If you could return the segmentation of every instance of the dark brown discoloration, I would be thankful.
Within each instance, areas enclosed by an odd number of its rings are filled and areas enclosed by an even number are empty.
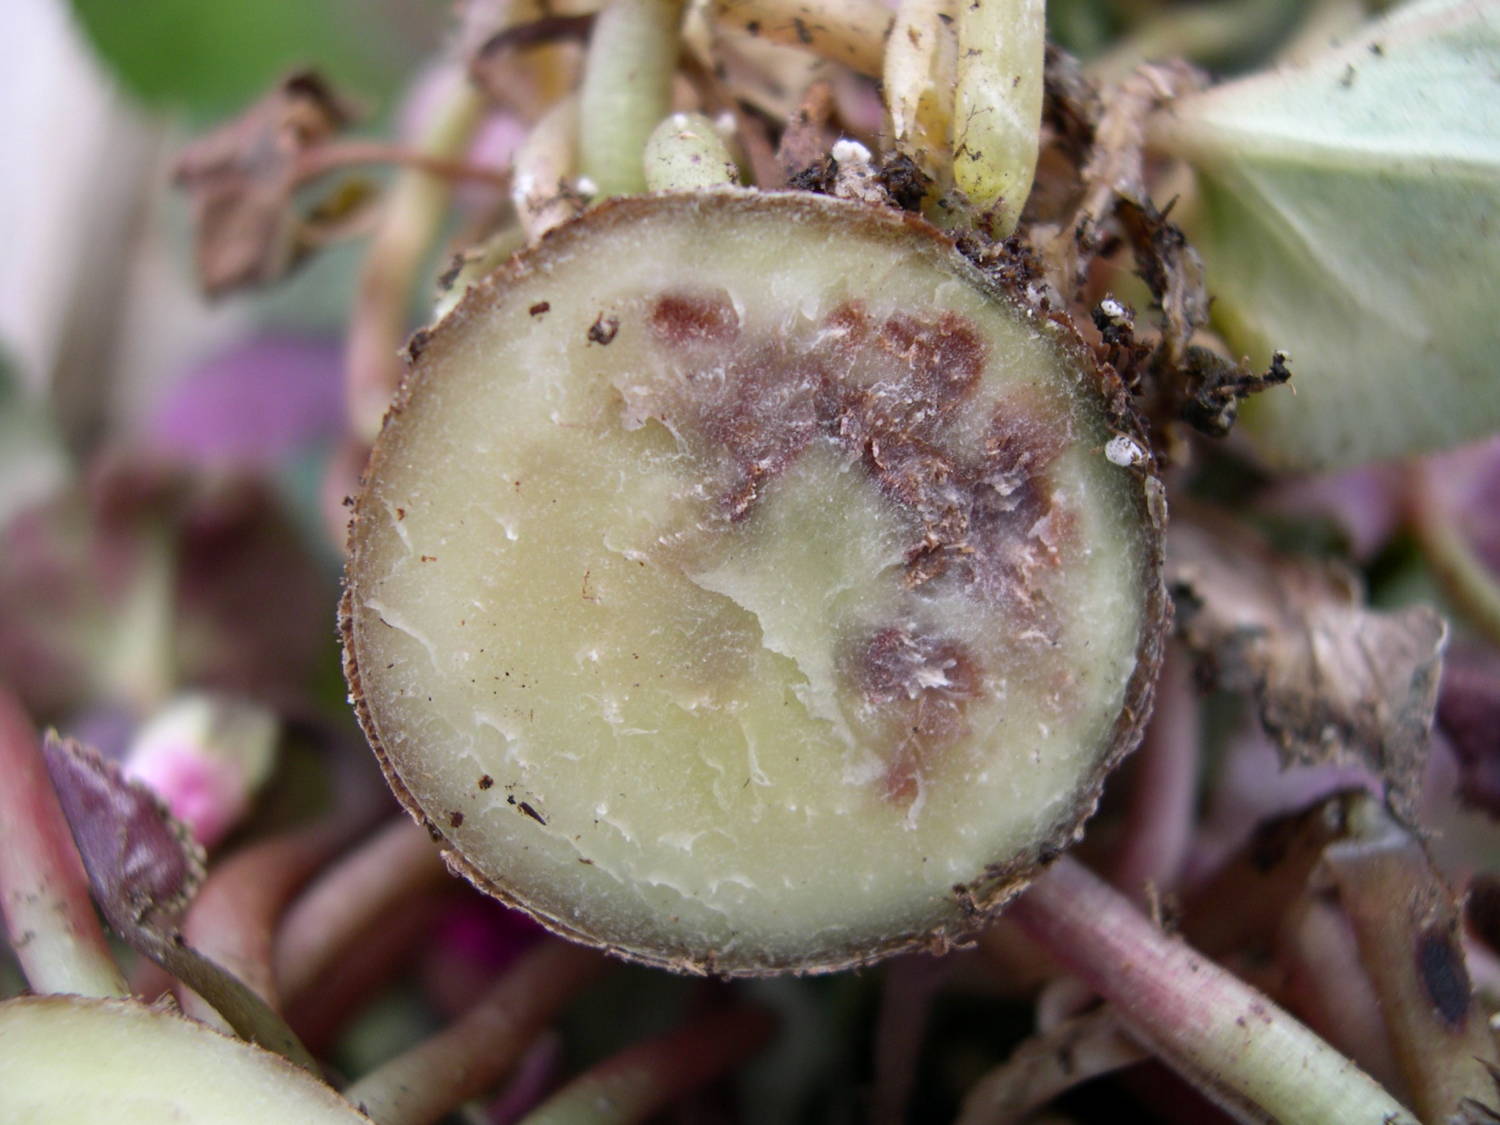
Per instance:
[[[409,338],[406,345],[406,355],[409,362],[416,362],[420,357],[430,341],[432,334],[429,329],[418,329]]]
[[[494,783],[494,779],[488,774],[484,774],[479,779],[477,783],[479,789],[483,790],[487,790],[493,787]]]
[[[845,650],[843,675],[854,684],[878,725],[884,728],[894,751],[888,759],[883,780],[883,797],[895,804],[909,807],[918,795],[922,776],[932,754],[961,740],[968,731],[963,714],[969,702],[982,694],[981,672],[970,650],[956,640],[920,634],[905,628],[889,627],[855,642]]]
[[[747,338],[727,296],[667,293],[646,304],[646,323],[667,368],[656,377],[623,388],[627,426],[658,418],[704,463],[721,518],[735,524],[752,516],[763,491],[815,441],[826,442],[866,473],[908,526],[905,583],[912,591],[940,583],[1003,611],[1012,626],[1051,639],[1059,626],[1045,583],[1074,529],[1072,514],[1055,505],[1048,472],[1072,437],[1065,407],[1047,405],[1034,391],[1016,390],[996,404],[976,450],[973,436],[960,448],[953,431],[976,398],[988,356],[977,326],[951,310],[908,309],[877,316],[860,300],[840,303],[806,334]],[[884,795],[895,804],[911,806],[933,753],[964,737],[963,709],[982,693],[976,661],[959,643],[892,626],[854,643],[842,664],[845,684],[863,704],[870,733],[888,750]]]
[[[517,807],[520,812],[534,820],[539,824],[545,826],[547,822],[528,802],[522,801],[517,803]]]
[[[587,337],[590,342],[603,346],[607,346],[613,341],[619,330],[619,322],[618,318],[601,313],[591,325],[587,332]]]
[[[533,317],[538,317],[550,311],[551,306],[549,301],[543,301],[532,304],[528,309],[528,314]]]
[[[924,199],[933,186],[933,180],[923,172],[912,158],[904,154],[897,154],[885,162],[877,172],[877,181],[890,197],[893,203],[904,211],[919,212]]]
[[[1471,986],[1462,951],[1448,927],[1436,926],[1426,930],[1419,935],[1415,952],[1416,967],[1423,989],[1437,1014],[1451,1030],[1460,1031],[1465,1024],[1470,1004]]]
[[[449,812],[448,817],[450,827],[457,829],[463,825],[465,818],[463,813],[455,810]]]

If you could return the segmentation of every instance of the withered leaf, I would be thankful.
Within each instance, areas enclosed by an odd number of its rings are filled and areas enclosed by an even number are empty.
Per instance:
[[[1102,243],[1101,227],[1108,222],[1122,200],[1150,207],[1145,174],[1145,125],[1156,108],[1205,85],[1207,78],[1183,63],[1143,66],[1107,90],[1102,100],[1080,75],[1070,75],[1060,67],[1054,67],[1054,90],[1067,92],[1063,103],[1074,112],[1061,123],[1076,154],[1088,153],[1079,175],[1081,195],[1070,220],[1059,231],[1045,251],[1054,283],[1064,295],[1078,292],[1089,264]]]
[[[1227,518],[1201,509],[1179,510],[1168,538],[1168,581],[1176,602],[1178,630],[1197,658],[1200,672],[1215,685],[1254,696],[1265,728],[1280,748],[1284,765],[1358,760],[1382,778],[1391,809],[1410,823],[1430,737],[1447,628],[1442,618],[1427,606],[1382,613],[1366,607],[1357,577],[1338,564],[1278,556],[1257,535]]]
[[[790,183],[808,168],[822,164],[839,135],[837,128],[831,121],[835,111],[833,86],[827,80],[821,80],[811,84],[804,93],[801,104],[788,120],[777,146],[776,155],[785,183]]]
[[[78,743],[49,732],[43,747],[48,772],[84,864],[94,898],[109,924],[125,942],[181,980],[216,1008],[239,1035],[278,1053],[317,1074],[317,1064],[284,1021],[244,982],[185,943],[177,924],[203,877],[203,854],[186,827],[174,819],[147,786],[125,778],[118,766]]]
[[[126,778],[117,765],[77,742],[48,733],[43,747],[50,778],[75,840],[96,899],[112,927],[121,932],[139,925],[167,927],[178,917],[202,881],[204,854],[185,825],[173,818],[160,800],[146,786]]]
[[[328,229],[347,221],[354,203],[346,189],[302,215],[293,198],[301,180],[299,164],[304,155],[325,144],[351,121],[355,111],[316,72],[302,71],[290,75],[238,117],[192,143],[182,154],[175,169],[175,183],[191,195],[195,221],[195,258],[201,286],[214,296],[238,287],[269,282],[285,274],[309,252],[328,239]]]

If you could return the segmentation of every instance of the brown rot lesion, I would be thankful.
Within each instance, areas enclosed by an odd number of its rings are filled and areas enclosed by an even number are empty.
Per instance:
[[[963,740],[969,732],[965,714],[970,704],[984,695],[983,671],[975,654],[961,641],[923,631],[912,623],[866,631],[845,642],[839,655],[840,674],[855,699],[860,724],[877,732],[887,751],[880,781],[882,797],[899,808],[910,808],[916,800],[933,757]]]
[[[1040,676],[1060,644],[1065,606],[1059,592],[1079,517],[1065,495],[1059,461],[1075,439],[1065,396],[1029,385],[986,385],[992,347],[974,321],[950,309],[931,307],[877,311],[864,301],[846,300],[789,328],[748,322],[728,292],[672,290],[649,295],[637,305],[648,360],[615,377],[627,429],[655,421],[667,428],[699,475],[697,490],[707,503],[685,524],[694,530],[661,538],[676,544],[750,532],[773,484],[816,444],[867,480],[881,499],[899,547],[890,616],[871,625],[831,619],[840,690],[860,741],[880,755],[880,794],[897,808],[912,810],[941,755],[969,737],[969,711],[988,694],[983,663],[971,645],[923,626],[933,602],[957,598],[1032,655],[1026,677]]]

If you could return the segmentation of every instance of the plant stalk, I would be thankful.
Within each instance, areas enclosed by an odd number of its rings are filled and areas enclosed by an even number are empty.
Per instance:
[[[647,189],[643,159],[649,136],[671,109],[672,86],[680,47],[681,0],[612,0],[598,17],[589,45],[580,92],[579,139],[579,165],[582,176],[591,183],[595,198],[641,193]]]
[[[548,940],[525,954],[466,1014],[446,1029],[377,1068],[344,1091],[345,1096],[381,1125],[427,1125],[486,1089],[508,1073],[559,1010],[600,973],[605,963],[600,954],[571,944]]]
[[[1264,995],[1161,930],[1119,893],[1067,855],[1008,908],[1006,914],[1112,1004],[1123,1027],[1239,1121],[1296,1125],[1417,1125],[1417,1119],[1369,1076]]]
[[[419,892],[442,881],[446,874],[439,853],[425,830],[402,815],[322,875],[293,905],[282,922],[276,949],[276,978],[284,998],[293,999],[330,967],[341,953],[380,918]]]
[[[346,390],[351,428],[366,443],[376,437],[401,375],[400,349],[408,328],[408,309],[419,271],[445,219],[452,186],[450,180],[416,167],[399,172],[381,205],[380,216],[359,279],[346,350]],[[465,153],[485,111],[484,98],[465,77],[458,77],[417,148],[423,161],[453,162]]]
[[[49,779],[36,734],[16,697],[0,686],[0,825],[4,825],[5,841],[0,850],[0,910],[4,916],[7,939],[31,988],[38,993],[65,993],[98,997],[124,997],[131,994],[111,954],[91,901],[88,881],[68,826]]]

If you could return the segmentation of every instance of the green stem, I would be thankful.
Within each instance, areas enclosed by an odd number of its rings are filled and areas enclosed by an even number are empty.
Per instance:
[[[711,121],[702,114],[679,114],[666,117],[652,133],[646,145],[644,164],[647,186],[650,191],[684,190],[736,184],[738,180],[738,170],[723,140]]]
[[[346,389],[351,426],[357,437],[370,442],[378,433],[401,374],[399,352],[408,328],[408,310],[420,269],[442,226],[453,187],[447,178],[416,168],[407,168],[398,173],[381,206],[380,216],[359,279],[346,350]],[[460,158],[467,150],[485,109],[484,99],[467,79],[456,75],[452,91],[436,113],[416,152],[425,160],[450,161]]]
[[[597,199],[646,191],[643,156],[649,136],[671,109],[672,84],[680,47],[681,0],[612,0],[598,18],[590,41],[580,93],[580,134],[579,167]]]
[[[955,91],[953,164],[955,184],[977,210],[989,213],[989,230],[996,237],[1006,237],[1016,228],[1034,180],[1039,151],[1043,93],[1045,37],[1045,5],[1043,0],[969,0],[959,5],[957,86]]]
[[[130,993],[113,959],[90,899],[89,885],[69,829],[49,779],[36,734],[18,700],[0,686],[0,821],[6,837],[0,849],[0,903],[9,943],[31,988],[38,993],[66,993],[99,997],[126,997]]]
[[[1006,914],[1114,1006],[1122,1026],[1229,1113],[1246,1122],[1276,1121],[1281,1125],[1417,1125],[1416,1119],[1369,1076],[1264,995],[1160,929],[1124,897],[1067,855],[1008,908]]]

